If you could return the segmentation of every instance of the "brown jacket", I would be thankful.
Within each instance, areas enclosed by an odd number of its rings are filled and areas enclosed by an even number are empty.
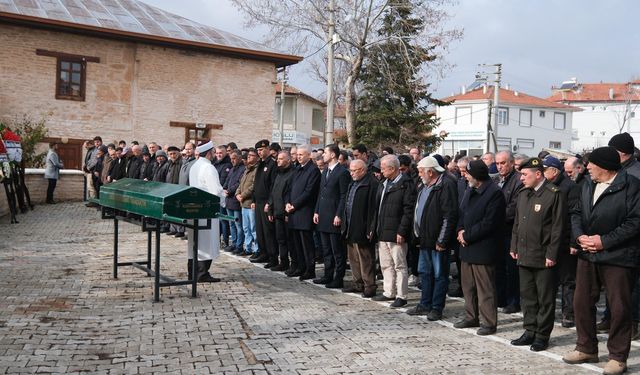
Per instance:
[[[252,203],[254,203],[253,200],[254,183],[257,169],[257,164],[251,165],[246,165],[245,171],[240,181],[240,184],[236,192],[236,195],[241,195],[242,197],[241,208],[250,208]]]

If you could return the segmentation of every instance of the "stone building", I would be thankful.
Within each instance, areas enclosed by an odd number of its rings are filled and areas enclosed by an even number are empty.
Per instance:
[[[211,139],[217,144],[235,141],[240,147],[252,145],[258,139],[272,137],[273,97],[277,68],[297,63],[302,58],[276,51],[259,44],[211,27],[202,25],[135,0],[107,1],[103,0],[50,1],[42,0],[2,0],[0,7],[0,120],[11,121],[26,115],[36,119],[44,116],[49,130],[49,141],[62,141],[59,152],[67,168],[82,168],[82,142],[99,134],[107,142],[120,141],[182,145],[188,140],[198,141]]]

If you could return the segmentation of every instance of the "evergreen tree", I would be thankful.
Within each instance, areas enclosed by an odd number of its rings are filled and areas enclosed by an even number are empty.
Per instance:
[[[356,131],[359,141],[372,148],[380,148],[387,145],[418,146],[424,149],[436,148],[439,137],[429,134],[436,124],[435,114],[428,112],[428,105],[433,104],[440,105],[444,103],[432,98],[421,76],[427,63],[434,60],[435,56],[430,53],[434,47],[420,45],[419,37],[425,26],[422,19],[414,15],[414,9],[420,6],[421,0],[395,0],[386,11],[382,25],[376,34],[381,41],[372,48],[366,59],[360,79],[363,94],[358,98]]]

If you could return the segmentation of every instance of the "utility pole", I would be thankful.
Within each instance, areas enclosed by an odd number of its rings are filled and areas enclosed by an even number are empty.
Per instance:
[[[287,79],[286,72],[286,67],[282,67],[282,73],[280,99],[280,106],[279,127],[278,125],[279,131],[279,143],[281,147],[284,147],[283,143],[284,117],[285,99],[286,83]]]
[[[324,145],[333,144],[334,120],[334,108],[335,104],[334,91],[334,40],[336,40],[335,33],[335,22],[334,18],[335,8],[335,0],[330,0],[329,7],[328,49],[328,59],[327,82],[327,112],[324,138]]]
[[[493,144],[493,152],[498,152],[497,145],[498,128],[499,112],[500,91],[501,75],[501,63],[495,64],[479,64],[480,70],[476,75],[476,79],[482,81],[487,82],[487,74],[494,74],[494,79],[490,82],[494,82],[494,95],[493,102],[489,106],[489,110],[494,112],[493,113],[489,113],[487,125],[486,152],[492,152],[492,142]],[[496,70],[492,73],[482,71],[482,69],[488,68],[492,67]]]

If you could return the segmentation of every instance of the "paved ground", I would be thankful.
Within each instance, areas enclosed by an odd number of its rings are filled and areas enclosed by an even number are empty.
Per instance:
[[[244,259],[222,255],[214,266],[214,273],[225,281],[199,288],[199,298],[192,299],[187,287],[162,288],[163,303],[152,303],[152,280],[138,270],[128,267],[121,269],[119,280],[112,279],[112,222],[100,220],[98,212],[76,203],[37,207],[35,211],[20,216],[20,225],[10,225],[7,218],[0,219],[0,335],[0,373],[216,373],[292,373],[309,374],[364,373],[391,374],[481,373],[571,374],[600,372],[607,353],[605,345],[601,344],[599,365],[569,366],[560,361],[561,354],[573,348],[575,332],[558,326],[554,331],[550,350],[538,354],[507,344],[521,334],[521,316],[500,314],[498,335],[477,337],[472,330],[456,330],[450,326],[463,315],[462,300],[449,299],[444,321],[434,323],[356,296],[326,289],[253,266]],[[162,235],[163,273],[185,277],[185,242]],[[121,224],[121,253],[126,259],[140,258],[146,248],[146,235],[133,225]],[[640,371],[640,357],[637,343],[633,343],[629,370]],[[417,302],[418,292],[413,290],[409,307]]]

